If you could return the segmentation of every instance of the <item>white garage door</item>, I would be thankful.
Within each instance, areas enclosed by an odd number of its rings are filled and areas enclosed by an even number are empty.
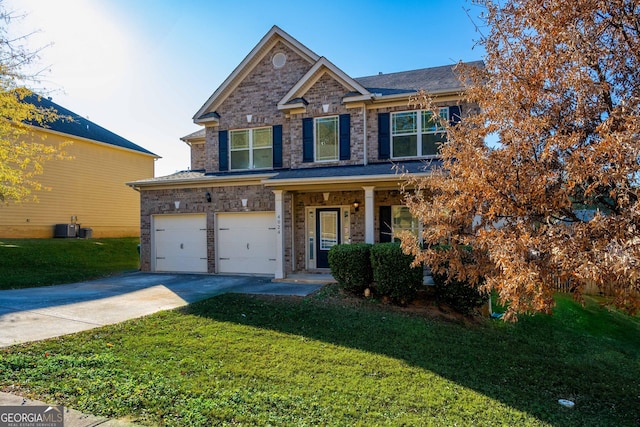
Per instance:
[[[153,235],[155,262],[155,271],[172,272],[194,272],[207,273],[207,247],[206,214],[185,215],[158,215],[153,217]]]
[[[276,244],[275,214],[271,212],[253,212],[251,213],[218,213],[217,218],[216,234],[217,248],[217,272],[222,273],[275,274],[276,264],[275,256]]]

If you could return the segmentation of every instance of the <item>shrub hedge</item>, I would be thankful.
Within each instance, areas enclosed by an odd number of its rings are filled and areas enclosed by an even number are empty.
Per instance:
[[[479,292],[476,287],[465,281],[454,279],[449,280],[448,274],[438,274],[432,273],[435,291],[435,295],[437,302],[446,304],[462,314],[469,314],[487,302],[488,298],[486,294]],[[439,250],[448,250],[450,246],[442,245]],[[462,261],[468,263],[473,262],[470,255],[467,259]],[[469,250],[469,256],[472,250],[470,246],[463,249]],[[448,264],[444,264],[446,269]]]
[[[438,303],[443,303],[448,305],[457,311],[463,314],[469,314],[487,302],[488,296],[479,292],[476,288],[465,281],[452,280],[447,283],[447,276],[440,274],[433,274],[435,292],[435,296]]]
[[[392,302],[402,304],[407,303],[414,299],[418,290],[423,283],[423,267],[411,267],[413,260],[413,256],[404,254],[398,242],[376,244],[371,247],[371,267],[373,271],[373,277],[375,290],[380,294],[388,296]]]
[[[371,283],[373,278],[371,269],[370,252],[372,245],[365,243],[355,243],[351,244],[341,244],[333,246],[330,250],[328,256],[329,265],[333,276],[336,280],[341,288],[349,292],[357,294],[362,293]]]

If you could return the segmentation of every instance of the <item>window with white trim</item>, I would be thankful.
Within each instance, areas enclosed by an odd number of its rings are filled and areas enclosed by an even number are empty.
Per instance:
[[[229,146],[230,150],[230,169],[235,170],[258,169],[271,168],[273,164],[273,140],[271,127],[265,127],[261,128],[255,128],[229,131],[229,136],[230,142]]]
[[[392,158],[419,157],[438,154],[439,146],[441,143],[446,142],[446,131],[444,125],[449,119],[449,107],[441,107],[438,110],[439,119],[434,119],[431,112],[425,110],[407,111],[391,113],[391,132]]]
[[[408,206],[392,206],[391,210],[392,222],[391,226],[392,232],[393,240],[399,240],[402,233],[407,231],[419,238],[419,232],[420,228],[418,219],[412,216]]]
[[[339,148],[339,125],[338,116],[332,116],[330,117],[322,117],[314,119],[315,145],[315,161],[333,161],[338,160]]]

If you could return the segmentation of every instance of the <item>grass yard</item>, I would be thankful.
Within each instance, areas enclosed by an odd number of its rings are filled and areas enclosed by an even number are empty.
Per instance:
[[[0,289],[15,289],[78,282],[138,268],[139,260],[137,249],[139,238],[112,238],[110,239],[0,239]]]
[[[332,286],[309,298],[267,297],[227,294],[180,309],[62,338],[0,350],[0,388],[101,415],[132,419],[148,425],[185,426],[233,425],[348,426],[636,426],[640,424],[640,320],[610,310],[590,298],[585,308],[560,295],[555,316],[524,316],[516,325],[490,320],[472,325],[424,318],[367,301],[343,300]],[[576,401],[572,410],[558,404],[560,398]]]

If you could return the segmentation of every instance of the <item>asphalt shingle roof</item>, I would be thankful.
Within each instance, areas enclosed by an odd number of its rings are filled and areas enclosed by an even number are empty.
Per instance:
[[[265,180],[269,181],[288,180],[298,180],[302,183],[307,179],[328,178],[333,177],[339,182],[340,178],[351,177],[361,177],[365,179],[369,177],[386,175],[391,176],[406,173],[415,174],[426,173],[443,165],[442,160],[438,159],[422,160],[398,162],[389,162],[360,165],[316,167],[294,169],[274,170],[233,171],[206,173],[202,170],[193,170],[177,172],[171,175],[136,181],[137,184],[169,184],[176,181],[203,180],[219,178],[242,177],[257,175],[274,174]]]
[[[417,91],[423,89],[428,92],[433,91],[437,91],[461,89],[461,84],[454,70],[455,65],[443,66],[400,72],[361,77],[353,79],[373,93],[380,93],[384,95],[399,93],[404,93]],[[480,67],[484,66],[483,60],[466,63],[469,65]]]
[[[185,136],[181,138],[182,141],[186,140],[204,138],[206,137],[206,129],[202,128]]]
[[[55,103],[47,98],[35,95],[25,97],[25,102],[29,103],[42,108],[52,108],[56,110],[59,115],[64,117],[53,122],[47,123],[44,126],[38,123],[32,122],[28,124],[66,134],[112,145],[151,155],[158,157],[157,155],[146,149],[106,129],[83,117]],[[67,117],[71,117],[70,121]]]
[[[442,166],[442,161],[438,159],[433,160],[400,162],[389,162],[360,165],[322,167],[306,168],[294,169],[282,171],[270,179],[274,181],[285,179],[303,179],[333,177],[344,177],[359,176],[364,177],[368,176],[393,175],[405,172],[414,174],[427,172],[435,167]]]

